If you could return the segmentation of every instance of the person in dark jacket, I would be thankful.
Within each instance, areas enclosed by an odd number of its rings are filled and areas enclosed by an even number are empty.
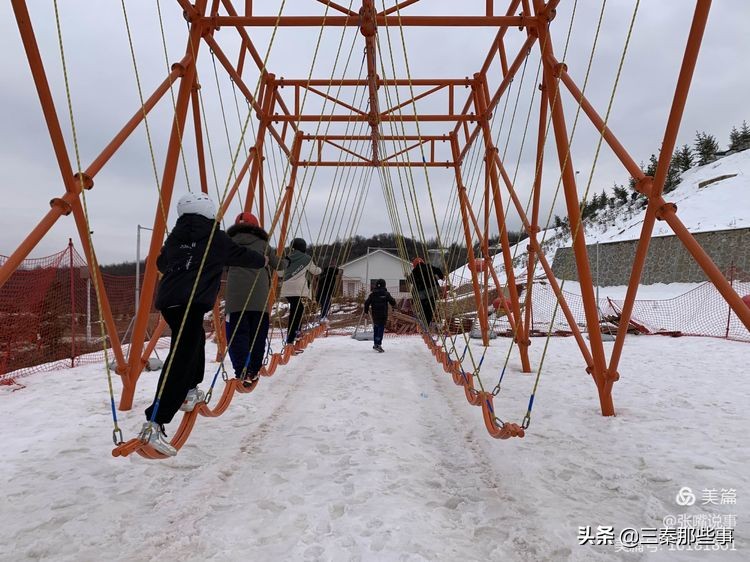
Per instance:
[[[287,256],[289,262],[285,269],[280,296],[286,298],[289,304],[289,318],[286,343],[293,344],[299,337],[299,330],[305,310],[304,299],[312,298],[311,283],[312,276],[319,275],[322,270],[312,260],[311,256],[306,254],[307,244],[303,238],[294,238]]]
[[[236,243],[243,247],[268,256],[268,268],[256,268],[230,267],[227,273],[225,299],[226,331],[229,344],[228,352],[237,378],[243,379],[245,385],[250,386],[259,376],[265,354],[266,344],[269,327],[269,311],[272,304],[269,300],[272,271],[283,275],[283,269],[288,260],[279,260],[274,252],[268,246],[268,235],[254,215],[248,212],[243,212],[237,216],[234,225],[227,230],[227,235]]]
[[[366,300],[364,304],[364,313],[367,314],[371,307],[372,315],[374,338],[374,342],[373,349],[381,353],[383,352],[382,343],[385,327],[388,316],[388,305],[395,307],[397,304],[386,288],[386,282],[382,278],[375,281],[375,286]]]
[[[444,279],[444,275],[441,269],[432,265],[425,263],[422,258],[417,257],[412,262],[413,269],[410,276],[410,280],[412,288],[415,294],[415,298],[419,300],[421,306],[416,310],[417,314],[423,316],[424,324],[427,330],[433,319],[436,301],[439,293],[439,287],[438,280]]]
[[[166,455],[173,456],[177,452],[166,439],[163,425],[170,422],[178,410],[191,411],[197,403],[204,400],[204,393],[196,387],[203,380],[205,364],[205,332],[203,326],[204,315],[213,308],[219,290],[223,268],[227,265],[257,268],[264,267],[268,260],[263,254],[238,246],[217,226],[215,205],[206,194],[185,194],[177,203],[178,220],[165,242],[156,263],[163,276],[159,285],[155,303],[171,330],[170,350],[161,373],[154,401],[145,411],[147,422],[142,426],[141,435],[153,448]]]
[[[316,290],[316,299],[320,306],[321,322],[326,324],[328,320],[327,317],[333,295],[336,288],[339,276],[343,272],[333,263],[326,267],[319,277]]]

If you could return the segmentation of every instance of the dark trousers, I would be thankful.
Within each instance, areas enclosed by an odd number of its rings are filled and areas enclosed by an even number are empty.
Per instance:
[[[381,346],[383,338],[385,329],[385,323],[382,324],[373,324],[373,333],[374,337],[373,340],[375,346]]]
[[[165,376],[166,380],[154,421],[161,424],[169,423],[179,409],[188,391],[203,381],[205,362],[205,332],[203,326],[203,319],[205,312],[194,307],[188,313],[186,306],[165,308],[161,313],[171,330],[170,350],[165,360],[158,383],[154,403],[145,410],[146,419],[150,421],[160,389]],[[179,332],[184,316],[184,325],[181,336],[177,342]]]
[[[433,306],[433,301],[429,297],[424,299],[420,299],[421,307],[425,322],[425,327],[429,329],[429,326],[432,321],[434,313]]]
[[[298,331],[304,314],[304,303],[301,297],[286,297],[287,300],[290,306],[290,312],[288,324],[287,339],[287,343],[290,344],[294,343]]]
[[[258,373],[262,366],[265,354],[269,324],[269,317],[268,313],[257,311],[247,311],[243,313],[239,311],[227,314],[226,331],[229,347],[228,351],[236,377],[241,377],[249,356],[249,362],[247,366],[247,374]]]
[[[326,296],[322,296],[319,300],[319,302],[321,309],[321,317],[326,317],[330,308],[332,300],[330,295]]]

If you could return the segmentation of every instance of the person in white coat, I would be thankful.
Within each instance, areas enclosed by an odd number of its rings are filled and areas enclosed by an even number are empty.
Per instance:
[[[312,299],[311,282],[312,276],[319,275],[322,270],[312,260],[311,256],[306,254],[307,245],[305,240],[301,238],[296,238],[292,241],[290,250],[287,256],[289,263],[285,270],[280,296],[287,299],[290,309],[286,343],[292,345],[299,336],[299,329],[304,313],[304,299]]]

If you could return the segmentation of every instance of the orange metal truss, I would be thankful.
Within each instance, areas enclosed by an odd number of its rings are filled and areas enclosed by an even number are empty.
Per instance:
[[[479,239],[481,258],[490,263],[488,236],[490,225],[500,231],[502,254],[510,290],[506,307],[525,372],[530,372],[530,306],[524,311],[516,288],[502,200],[511,201],[529,238],[528,292],[532,290],[532,273],[538,260],[557,296],[599,395],[602,415],[615,415],[612,393],[626,331],[621,329],[608,358],[603,345],[579,202],[561,90],[566,89],[637,183],[637,190],[649,199],[622,315],[622,325],[629,323],[655,221],[666,221],[744,324],[750,329],[750,311],[678,217],[675,205],[663,199],[663,188],[712,1],[697,0],[655,175],[647,178],[556,57],[550,32],[559,0],[487,0],[480,15],[409,16],[407,8],[419,0],[405,0],[379,12],[374,0],[363,0],[356,12],[332,2],[320,0],[334,15],[269,17],[254,14],[252,0],[246,0],[235,7],[232,0],[177,0],[190,25],[185,55],[109,143],[80,175],[73,171],[25,0],[11,1],[62,178],[63,194],[51,200],[50,209],[0,269],[0,287],[61,216],[73,214],[92,274],[102,294],[102,310],[123,388],[120,409],[131,409],[135,386],[152,347],[145,348],[148,317],[158,278],[155,261],[161,247],[172,196],[186,121],[193,120],[202,190],[208,190],[197,94],[197,57],[208,47],[259,118],[254,147],[242,164],[222,209],[222,214],[239,191],[244,189],[246,211],[255,205],[264,210],[262,166],[265,141],[269,134],[291,161],[291,175],[272,222],[280,226],[279,252],[283,247],[290,224],[296,174],[300,168],[316,166],[439,167],[454,171],[461,219],[470,260],[474,260],[473,241]],[[174,83],[178,85],[171,134],[161,177],[162,210],[157,208],[128,361],[118,338],[99,271],[93,261],[80,199],[81,189],[92,189],[97,175]],[[400,77],[384,79],[377,75],[376,33],[384,26],[483,27],[498,30],[486,57],[473,76],[442,79]],[[283,79],[267,71],[252,39],[252,29],[260,27],[339,26],[358,27],[363,37],[367,74],[364,79]],[[529,50],[539,46],[542,63],[541,89],[532,211],[527,215],[490,132],[490,117],[508,91]],[[585,312],[588,341],[573,318],[538,241],[542,164],[548,115],[557,153]],[[485,147],[485,200],[494,203],[494,218],[487,208],[477,215],[466,194],[461,167],[470,148],[480,138]],[[367,122],[370,135],[304,133],[298,126],[306,122]],[[490,276],[499,289],[496,272],[472,270],[472,286],[485,342],[488,337],[486,289]],[[383,134],[384,122],[445,124],[447,129],[441,134]],[[369,111],[363,111],[321,89],[331,85],[338,88],[367,87]],[[385,108],[382,87],[413,86],[428,88],[411,99]],[[447,104],[441,113],[421,114],[400,111],[439,92],[447,95]],[[336,104],[336,114],[301,113],[300,98],[308,93]],[[422,148],[427,157],[406,162],[398,159],[399,153],[383,154],[381,140],[404,142],[404,152]],[[521,28],[527,36],[518,53],[507,53],[505,36],[512,28]],[[238,34],[241,46],[236,62],[230,59],[219,40],[228,33]],[[257,97],[243,77],[247,64],[255,64],[263,79]],[[323,146],[347,152],[356,159],[345,163],[322,159]],[[489,79],[492,62],[499,60],[502,74],[498,87],[492,92]],[[436,144],[449,142],[452,158],[447,161],[436,158]],[[353,140],[369,142],[367,153],[355,152],[342,144]],[[318,143],[316,157],[302,160],[302,143]]]

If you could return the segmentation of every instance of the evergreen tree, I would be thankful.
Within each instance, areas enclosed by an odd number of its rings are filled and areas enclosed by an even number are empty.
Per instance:
[[[631,177],[630,177],[628,181],[628,186],[631,192],[638,194],[637,193],[636,188],[637,182],[635,178]],[[645,167],[643,162],[641,161],[639,165],[639,167],[643,172],[645,168]],[[631,200],[635,200],[635,198],[631,193]]]
[[[628,199],[628,192],[623,186],[615,184],[614,187],[614,195],[617,201],[621,204],[627,203]]]
[[[599,194],[596,194],[592,197],[591,202],[591,215],[593,216],[597,214],[601,207],[601,199]]]
[[[743,122],[741,128],[738,130],[735,126],[730,133],[730,140],[729,149],[735,151],[740,151],[750,149],[750,128],[745,120]]]
[[[736,127],[732,127],[730,134],[729,150],[733,151],[737,151],[741,150],[740,145],[741,147],[741,133]]]
[[[606,209],[608,201],[608,199],[606,194],[603,189],[602,191],[599,195],[597,208],[598,210],[602,210]]]
[[[695,149],[698,156],[698,165],[704,165],[714,161],[717,157],[717,153],[719,150],[719,146],[714,136],[703,132],[696,132],[695,145]]]
[[[670,161],[670,162],[666,177],[663,191],[667,193],[674,190],[680,184],[680,173],[678,153],[676,151]]]
[[[740,129],[740,134],[741,150],[750,149],[750,128],[745,120],[743,122],[742,126]]]
[[[693,167],[694,161],[694,157],[693,152],[690,146],[685,143],[675,154],[676,165],[680,173],[688,170]]]

